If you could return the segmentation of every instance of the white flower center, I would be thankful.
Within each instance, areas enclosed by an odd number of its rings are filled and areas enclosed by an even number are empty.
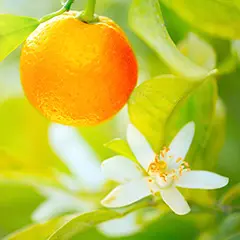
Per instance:
[[[159,186],[161,188],[165,188],[170,186],[182,175],[184,171],[190,171],[189,164],[180,157],[175,160],[175,162],[173,156],[170,156],[169,153],[170,149],[166,147],[165,146],[161,152],[160,150],[160,154],[155,156],[155,159],[150,164],[147,171],[150,176],[154,179]]]

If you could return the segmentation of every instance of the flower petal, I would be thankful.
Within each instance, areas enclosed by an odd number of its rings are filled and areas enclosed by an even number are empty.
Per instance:
[[[184,172],[177,182],[176,185],[183,188],[200,189],[216,189],[221,188],[227,185],[229,181],[230,180],[226,177],[224,177],[215,173],[206,171],[190,171],[188,172]]]
[[[150,145],[145,138],[140,132],[140,131],[131,124],[128,125],[127,134],[127,139],[131,149],[134,154],[141,165],[147,170],[149,166],[150,163],[154,160],[155,156],[155,154]]]
[[[65,213],[65,209],[66,210],[61,204],[59,207],[59,201],[56,202],[55,199],[50,199],[46,201],[45,201],[34,210],[31,217],[34,222],[41,222],[46,221],[63,213]]]
[[[180,130],[172,141],[169,147],[169,149],[170,149],[168,154],[171,156],[173,156],[173,161],[175,162],[178,158],[182,157],[180,158],[184,159],[189,149],[193,139],[195,130],[195,126],[194,122],[189,122]]]
[[[122,156],[115,156],[106,160],[102,163],[102,170],[105,177],[112,180],[122,183],[125,183],[131,181],[135,179],[139,179],[142,175],[142,172],[140,168],[137,164],[126,158]]]
[[[181,193],[174,187],[172,187],[170,188],[162,189],[161,191],[161,195],[163,200],[172,210],[174,212],[179,215],[183,215],[188,213],[190,212],[190,208],[188,204]]]
[[[136,212],[133,212],[122,218],[118,219],[111,220],[98,225],[98,229],[104,234],[110,237],[115,237],[128,236],[134,234],[140,230],[141,229],[141,225],[139,224],[137,224],[137,216]]]
[[[97,157],[93,150],[78,132],[75,128],[61,125],[59,124],[51,124],[49,128],[49,141],[50,145],[56,154],[68,167],[71,171],[74,176],[80,180],[89,189],[93,191],[100,189],[104,183],[104,179],[101,173],[100,162]]]
[[[60,190],[53,188],[44,188],[44,187],[38,189],[40,194],[46,197],[48,199],[47,200],[40,204],[34,211],[31,216],[33,221],[37,222],[41,222],[46,221],[54,217],[56,217],[65,213],[76,211],[80,212],[85,211],[90,211],[94,209],[95,208],[94,204],[90,202],[83,199],[77,198],[74,197]]]
[[[151,194],[148,184],[148,179],[146,178],[140,178],[140,179],[132,181],[128,183],[121,185],[120,185],[111,191],[101,202],[102,205],[106,207],[113,208],[121,207],[129,205]]]

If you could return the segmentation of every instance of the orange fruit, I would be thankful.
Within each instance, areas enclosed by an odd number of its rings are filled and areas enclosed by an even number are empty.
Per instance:
[[[70,12],[70,13],[57,16],[46,22],[41,24],[28,38],[23,46],[20,63],[21,80],[24,91],[31,104],[41,112],[45,116],[52,121],[67,125],[75,125],[86,126],[95,125],[100,123],[116,114],[126,103],[137,82],[137,63],[134,54],[126,37],[120,28],[111,20],[105,17],[101,17],[99,22],[91,24],[84,23],[75,17],[76,13]]]

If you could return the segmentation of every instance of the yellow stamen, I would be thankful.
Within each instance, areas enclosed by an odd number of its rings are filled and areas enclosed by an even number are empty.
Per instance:
[[[157,163],[152,163],[149,165],[148,172],[151,171],[153,172],[157,170],[158,166],[157,168]]]
[[[164,161],[159,161],[158,165],[159,163],[159,168],[163,170],[167,167],[167,163]]]
[[[161,173],[158,175],[162,178],[164,178],[168,175],[165,173]]]
[[[169,148],[165,146],[164,148],[163,146],[163,149],[166,153],[170,151],[170,149]]]
[[[178,179],[176,175],[173,175],[172,178],[173,180],[177,180]]]
[[[180,156],[178,159],[177,157],[176,163],[179,163],[182,159]]]
[[[165,183],[166,181],[167,183],[166,177],[167,176],[161,176],[161,177]]]
[[[184,161],[183,162],[184,166],[189,167],[189,163]]]

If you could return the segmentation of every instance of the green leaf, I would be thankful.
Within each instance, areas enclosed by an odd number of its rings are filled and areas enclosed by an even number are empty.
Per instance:
[[[206,146],[201,157],[201,161],[203,164],[205,169],[209,170],[213,170],[213,169],[216,165],[219,155],[221,149],[222,149],[225,140],[225,136],[226,116],[226,111],[224,103],[219,99],[218,98],[216,105],[216,110],[214,116],[213,123],[209,138],[207,141]]]
[[[160,0],[170,8],[175,11],[178,15],[195,27],[202,31],[219,37],[231,39],[238,39],[240,36],[240,5],[239,1],[234,1],[218,0],[212,1],[214,0]]]
[[[205,170],[210,168],[209,167],[215,159],[210,159],[210,162],[208,162],[208,158],[203,157],[207,150],[211,151],[211,146],[209,146],[209,139],[213,130],[214,121],[216,104],[217,94],[216,80],[212,78],[208,78],[205,82],[198,86],[183,100],[178,103],[170,115],[166,123],[165,130],[165,143],[167,147],[178,132],[187,122],[191,121],[195,121],[195,133],[194,138],[185,160],[189,163],[191,169],[201,169]],[[212,204],[214,193],[212,193],[210,197],[207,191],[197,190],[190,190],[188,189],[183,191],[185,197],[190,200],[199,204],[206,205]],[[219,152],[215,153],[218,154]]]
[[[161,146],[164,142],[164,138],[165,126],[170,115],[178,103],[186,97],[196,85],[196,82],[179,77],[177,77],[170,75],[164,75],[155,79],[147,81],[137,87],[132,94],[129,100],[128,107],[130,119],[133,124],[139,129],[148,140],[156,151],[158,152]]]
[[[173,42],[168,33],[166,29],[158,0],[134,0],[130,10],[129,17],[130,26],[136,34],[146,42],[162,59],[175,73],[179,75],[184,77],[197,78],[204,78],[207,74],[206,70],[196,65],[187,58],[181,54]]]
[[[197,138],[197,145],[202,144],[203,140],[206,136],[206,132],[213,117],[216,99],[216,82],[210,77],[205,80],[204,85],[182,78],[169,75],[165,75],[145,82],[136,88],[129,100],[129,114],[131,121],[145,136],[154,148],[157,153],[163,144],[167,144],[182,126],[188,121],[194,120],[198,125],[196,134]],[[203,86],[203,90],[199,87]],[[201,91],[197,93],[194,91]]]
[[[216,81],[210,77],[200,82],[184,78],[176,77],[169,75],[164,75],[144,83],[134,90],[129,102],[129,112],[131,120],[148,139],[156,151],[164,144],[169,144],[172,139],[177,133],[183,125],[189,121],[194,121],[196,125],[195,141],[192,145],[190,154],[188,156],[191,163],[205,147],[212,125],[216,106],[217,92]],[[191,33],[188,37],[179,44],[180,51],[194,62],[209,70],[215,67],[216,61],[216,56],[212,47],[196,35]]]
[[[97,210],[95,211],[78,215],[70,215],[53,219],[45,223],[41,224],[36,224],[20,231],[7,236],[4,240],[47,240],[45,239],[52,240],[57,239],[66,240],[70,239],[75,235],[79,233],[84,232],[90,228],[96,226],[96,225],[108,220],[121,217],[122,215],[116,212],[109,210]]]
[[[125,140],[121,139],[113,139],[113,140],[105,144],[104,146],[121,155],[126,157],[130,159],[134,159],[135,161],[135,157],[130,148],[128,144]]]
[[[174,114],[172,114],[167,125],[167,131],[168,135],[167,142],[169,143],[181,127],[188,121],[194,121],[196,125],[194,141],[188,154],[187,159],[192,165],[194,161],[194,167],[208,169],[213,165],[218,155],[219,151],[222,146],[224,136],[220,135],[224,132],[224,124],[222,120],[224,113],[223,106],[219,100],[218,108],[216,111],[217,89],[216,80],[211,79],[195,89],[193,93],[191,93],[183,103],[175,109]],[[198,65],[210,70],[215,68],[216,64],[216,55],[214,50],[211,45],[206,42],[193,33],[189,33],[186,39],[185,39],[178,44],[178,47],[182,53]],[[218,134],[221,138],[215,139],[215,135],[210,143],[210,134],[216,130]],[[218,123],[214,121],[219,121]],[[215,118],[219,117],[219,119]]]
[[[65,240],[71,239],[72,237],[81,232],[84,232],[90,228],[96,226],[96,225],[111,219],[113,219],[121,217],[121,214],[118,213],[110,210],[99,210],[92,212],[83,214],[76,217],[75,217],[63,226],[50,236],[48,240],[56,240],[60,239]]]
[[[23,43],[28,36],[36,29],[39,24],[38,20],[34,18],[19,16],[12,15],[8,14],[4,14],[0,15],[0,61],[1,61],[6,57],[13,51],[22,43]]]
[[[16,233],[9,234],[11,235],[5,237],[3,240],[33,240],[31,239],[38,240],[46,240],[52,233],[53,232],[62,226],[70,220],[72,219],[72,216],[66,216],[68,217],[64,217],[53,219],[45,223],[39,224],[35,224],[31,226],[15,232]]]

